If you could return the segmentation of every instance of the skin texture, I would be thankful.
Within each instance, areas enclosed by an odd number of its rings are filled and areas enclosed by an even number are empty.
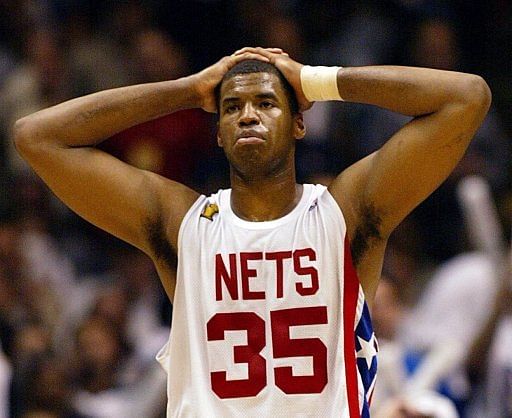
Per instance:
[[[128,127],[184,108],[199,107],[211,112],[216,110],[214,88],[230,68],[244,59],[257,59],[275,64],[295,90],[301,111],[307,110],[313,104],[305,99],[300,83],[300,64],[278,49],[245,48],[196,74],[177,80],[133,86],[101,92],[69,101],[21,119],[15,126],[16,146],[24,158],[64,202],[87,220],[141,249],[153,259],[163,284],[172,301],[176,277],[172,274],[179,227],[184,216],[199,194],[185,186],[127,165],[92,147],[97,143]],[[385,246],[390,233],[410,211],[436,189],[455,167],[485,115],[490,103],[490,92],[484,80],[474,75],[418,68],[377,66],[341,69],[337,76],[338,89],[344,100],[375,105],[415,117],[379,150],[340,173],[328,188],[344,213],[357,271],[369,304],[373,301],[381,270]],[[271,220],[286,214],[296,205],[302,193],[302,187],[296,183],[293,157],[295,140],[301,139],[305,132],[300,113],[293,115],[285,105],[286,99],[282,88],[272,75],[258,73],[236,76],[222,86],[218,138],[231,164],[232,208],[240,217],[255,221]],[[240,144],[239,137],[246,135],[262,136],[251,143]]]

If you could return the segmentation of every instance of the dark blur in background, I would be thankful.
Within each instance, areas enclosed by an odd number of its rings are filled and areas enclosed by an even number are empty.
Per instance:
[[[512,214],[511,173],[512,99],[512,5],[511,1],[347,0],[192,0],[186,1],[0,0],[0,343],[0,417],[158,417],[165,411],[165,379],[153,358],[167,339],[172,312],[149,258],[81,220],[55,198],[14,151],[11,135],[16,118],[80,95],[124,85],[173,79],[196,72],[243,46],[281,46],[293,58],[306,64],[354,66],[378,64],[411,65],[475,73],[484,77],[493,91],[493,106],[465,156],[449,179],[405,220],[391,238],[384,266],[385,280],[374,315],[377,333],[412,352],[423,352],[428,344],[416,343],[406,321],[420,321],[419,310],[440,310],[428,301],[434,282],[455,262],[464,266],[447,275],[469,286],[464,274],[481,270],[469,267],[477,255],[468,239],[455,191],[460,178],[477,173],[490,184],[505,232],[510,231]],[[134,165],[157,172],[208,194],[229,185],[228,166],[215,141],[215,116],[193,108],[125,130],[102,144],[103,149]],[[369,106],[337,102],[316,104],[305,116],[309,134],[297,147],[298,181],[327,183],[340,171],[382,145],[408,118]],[[458,386],[448,381],[438,391],[451,400],[462,417],[493,416],[487,408],[491,396],[498,396],[505,408],[497,416],[512,417],[512,358],[502,360],[503,385],[490,389],[486,377],[500,323],[509,313],[490,314],[496,301],[492,283],[482,292],[471,286],[471,296],[445,304],[447,314],[461,319],[452,325],[459,330],[463,322],[473,322],[475,340],[485,326],[492,326],[478,372],[463,364]],[[477,319],[464,316],[463,304],[481,308]],[[462,285],[455,284],[445,291],[460,294]],[[426,315],[426,330],[434,317]],[[473,283],[486,282],[478,274]],[[493,275],[483,268],[481,275]]]

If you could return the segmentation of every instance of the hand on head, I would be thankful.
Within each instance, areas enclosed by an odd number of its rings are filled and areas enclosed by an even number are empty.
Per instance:
[[[238,63],[245,60],[258,60],[266,62],[270,61],[269,59],[261,54],[250,52],[245,52],[235,55],[225,56],[214,64],[206,68],[198,73],[191,76],[194,81],[195,90],[199,97],[200,105],[205,111],[215,113],[217,110],[217,106],[215,96],[215,88],[221,81],[224,75],[234,66]]]
[[[224,75],[234,66],[240,62],[246,60],[258,60],[270,63],[274,65],[281,71],[295,91],[299,105],[299,110],[302,111],[309,109],[313,103],[308,101],[305,97],[302,90],[300,79],[300,72],[303,65],[291,59],[286,52],[279,48],[246,47],[237,51],[232,55],[224,57],[214,64],[198,73],[193,75],[195,89],[199,97],[201,108],[209,112],[213,113],[217,111],[217,106],[214,92],[216,87],[221,81]]]
[[[242,56],[249,53],[266,59],[278,68],[288,81],[295,91],[299,106],[299,111],[304,111],[310,108],[314,104],[307,100],[302,89],[300,76],[301,70],[304,65],[291,59],[287,53],[278,48],[246,47],[235,52],[233,56]]]

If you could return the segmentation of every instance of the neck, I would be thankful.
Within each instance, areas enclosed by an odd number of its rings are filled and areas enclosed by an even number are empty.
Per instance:
[[[258,222],[274,220],[284,216],[293,210],[300,200],[302,193],[302,185],[296,184],[295,171],[293,166],[273,176],[263,178],[245,179],[238,175],[232,170],[231,173],[231,184],[232,188],[231,199],[231,204],[233,212],[239,217],[246,220]]]

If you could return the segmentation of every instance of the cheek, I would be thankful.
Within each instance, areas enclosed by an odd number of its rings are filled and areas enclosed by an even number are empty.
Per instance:
[[[218,145],[222,147],[224,144],[225,139],[227,136],[225,125],[218,125],[217,130],[217,141]]]
[[[231,118],[227,116],[225,116],[219,121],[218,126],[218,133],[222,138],[226,138],[230,135],[231,135],[235,128],[235,121]]]
[[[294,136],[293,123],[292,123],[286,118],[280,118],[276,120],[272,121],[273,129],[277,135],[283,139],[293,138]],[[281,142],[285,142],[287,141],[283,141]]]

